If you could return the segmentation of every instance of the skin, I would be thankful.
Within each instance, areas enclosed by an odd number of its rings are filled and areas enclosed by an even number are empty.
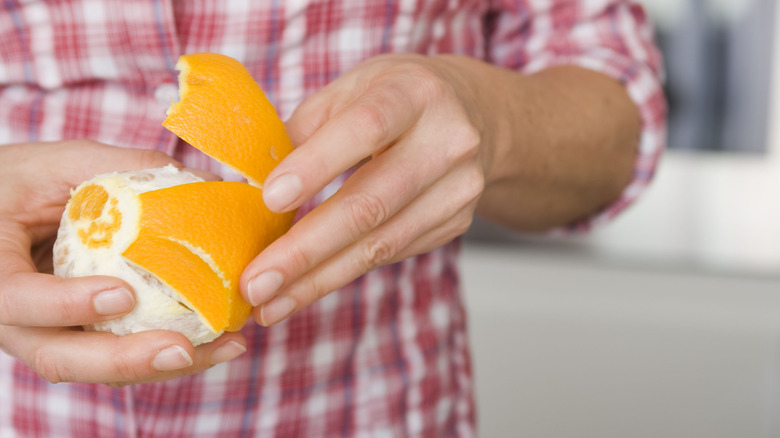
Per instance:
[[[586,216],[616,198],[631,178],[640,129],[637,110],[620,84],[605,76],[574,67],[553,68],[531,76],[497,68],[472,59],[450,56],[386,55],[369,60],[305,100],[286,123],[296,148],[269,176],[264,185],[264,200],[274,211],[294,210],[346,169],[359,166],[340,191],[301,220],[246,267],[240,286],[246,300],[255,305],[254,318],[261,325],[271,325],[376,267],[437,248],[465,232],[475,214],[521,232],[541,232]],[[195,348],[178,333],[159,331],[122,336],[83,331],[75,327],[121,316],[132,309],[134,298],[128,285],[112,277],[91,277],[63,280],[50,275],[50,249],[71,188],[99,173],[164,166],[173,161],[163,154],[116,148],[87,141],[70,141],[61,143],[11,145],[0,148],[0,286],[0,349],[21,360],[49,382],[77,381],[98,382],[114,386],[164,380],[202,371],[215,363],[230,360],[245,351],[246,339],[239,333],[229,333],[212,342]],[[101,302],[97,297],[108,290],[112,300]]]
[[[64,142],[11,145],[0,147],[0,177],[4,182],[0,187],[0,349],[25,363],[43,378],[53,383],[68,381],[97,382],[118,386],[133,383],[164,380],[204,370],[215,363],[233,358],[245,350],[245,340],[240,333],[226,334],[211,343],[194,348],[183,335],[167,331],[147,332],[120,337],[109,333],[87,332],[75,327],[115,318],[129,312],[135,302],[130,286],[116,278],[100,276],[64,279],[51,275],[51,247],[71,188],[99,173],[161,167],[170,163],[182,167],[162,153],[112,147],[89,141],[68,141]],[[113,295],[113,301],[95,300],[103,291]],[[215,180],[215,176],[193,170],[204,179]]]
[[[272,210],[281,212],[297,208],[343,171],[362,163],[340,191],[299,221],[287,234],[270,246],[247,267],[241,280],[244,297],[255,306],[254,317],[260,325],[272,325],[374,268],[435,249],[465,232],[475,214],[521,232],[542,232],[584,217],[617,198],[631,179],[640,130],[638,111],[620,84],[604,75],[575,67],[556,67],[528,76],[463,57],[449,56],[386,55],[370,60],[314,94],[299,106],[286,125],[297,148],[266,178],[263,198]]]

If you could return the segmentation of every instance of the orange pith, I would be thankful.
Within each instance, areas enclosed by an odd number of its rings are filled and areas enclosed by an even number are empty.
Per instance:
[[[292,149],[292,145],[274,108],[247,71],[239,62],[223,55],[201,53],[182,56],[177,65],[179,71],[180,100],[172,105],[163,125],[184,140],[213,158],[241,173],[253,185],[233,182],[203,182],[182,184],[171,187],[120,196],[118,202],[113,191],[96,184],[86,184],[73,194],[67,214],[77,230],[82,244],[89,249],[116,247],[125,259],[153,275],[180,295],[183,304],[197,313],[205,324],[215,332],[239,330],[251,315],[251,306],[241,298],[238,284],[242,271],[255,256],[290,228],[295,212],[275,214],[264,205],[260,185],[268,174]],[[129,199],[137,201],[123,221],[121,209]],[[120,229],[136,227],[116,238]]]
[[[183,56],[178,60],[180,100],[172,105],[163,126],[184,140],[213,158],[236,169],[255,185],[261,186],[267,175],[292,149],[292,145],[286,133],[283,122],[279,119],[274,108],[247,70],[237,61],[227,56],[211,53],[197,53]]]

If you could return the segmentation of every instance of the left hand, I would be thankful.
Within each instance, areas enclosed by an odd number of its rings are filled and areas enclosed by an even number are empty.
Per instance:
[[[486,183],[486,171],[491,158],[489,133],[479,107],[475,87],[445,58],[414,55],[383,55],[364,63],[305,100],[295,111],[286,126],[296,148],[269,176],[264,185],[264,200],[270,209],[280,212],[296,209],[344,171],[361,164],[339,191],[296,223],[291,230],[263,251],[244,271],[240,285],[245,298],[255,306],[254,319],[262,325],[271,325],[377,267],[432,250],[449,242],[466,231],[470,225]]]
[[[161,167],[169,164],[184,167],[161,152],[113,147],[87,140],[70,140],[50,143],[27,143],[0,146],[0,296],[0,351],[16,358],[49,382],[93,382],[114,386],[166,380],[202,371],[217,363],[232,359],[246,350],[246,341],[242,333],[225,333],[215,341],[195,347],[180,333],[161,330],[118,336],[112,333],[81,330],[81,326],[114,319],[130,312],[137,300],[129,284],[117,278],[99,275],[63,279],[51,275],[51,247],[72,188],[96,174]],[[216,176],[201,172],[195,172],[206,180],[215,180]]]

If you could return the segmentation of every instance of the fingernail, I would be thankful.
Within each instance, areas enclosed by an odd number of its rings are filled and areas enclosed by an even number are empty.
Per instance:
[[[211,364],[214,365],[232,360],[245,352],[246,352],[246,347],[234,341],[230,341],[224,345],[219,347],[213,353],[211,357]]]
[[[118,288],[101,292],[93,298],[93,305],[97,313],[101,315],[113,315],[122,314],[132,309],[134,305],[134,297],[126,288]]]
[[[286,174],[274,180],[263,189],[263,198],[267,207],[273,211],[278,212],[282,212],[300,196],[303,190],[303,185],[301,180],[296,174]]]
[[[271,299],[274,294],[279,290],[283,283],[283,277],[281,273],[275,270],[271,270],[260,274],[250,281],[247,286],[248,290],[248,295],[250,303],[253,307],[260,305]]]
[[[261,318],[263,325],[268,326],[275,324],[283,320],[291,314],[295,309],[297,304],[291,297],[281,296],[275,298],[261,308]]]
[[[190,366],[194,363],[191,357],[181,346],[174,345],[159,352],[152,362],[152,367],[158,371],[172,371],[182,369]]]

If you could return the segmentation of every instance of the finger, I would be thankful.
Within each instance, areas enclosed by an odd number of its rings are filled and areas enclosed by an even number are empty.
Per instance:
[[[478,166],[464,166],[460,170],[448,174],[427,191],[422,194],[390,220],[364,237],[323,262],[287,287],[269,302],[253,311],[255,320],[262,325],[273,325],[286,318],[294,312],[379,266],[398,260],[400,255],[419,238],[438,228],[446,229],[452,234],[447,237],[440,235],[436,237],[444,243],[465,232],[471,221],[469,211],[473,212],[484,187],[484,177]]]
[[[96,382],[104,383],[133,381],[147,379],[160,372],[170,372],[174,369],[182,369],[193,365],[193,347],[182,335],[172,332],[146,332],[125,336],[119,336],[104,332],[86,332],[74,329],[11,327],[6,326],[0,329],[4,350],[25,363],[47,381],[54,383],[63,382]]]
[[[264,184],[263,194],[266,205],[273,211],[280,212],[292,210],[314,195],[337,176],[367,157],[377,152],[412,128],[422,113],[421,99],[414,94],[406,93],[401,84],[387,81],[383,85],[370,89],[324,124],[301,145],[290,153],[269,175]]]
[[[99,276],[64,279],[50,275],[35,272],[35,266],[31,258],[29,238],[10,224],[0,223],[0,324],[28,326],[56,327],[82,325],[112,319],[128,312],[134,307],[135,299],[131,287],[126,283],[114,277]]]
[[[297,147],[306,141],[336,113],[352,102],[358,96],[359,90],[355,89],[354,84],[341,85],[345,82],[346,77],[342,76],[306,98],[301,104],[296,107],[290,117],[285,123],[286,131],[293,145]],[[342,87],[355,92],[357,94],[338,92]]]
[[[54,169],[55,173],[71,185],[76,185],[93,177],[97,174],[119,171],[128,171],[162,167],[171,164],[182,170],[183,165],[164,153],[156,150],[136,149],[111,146],[89,140],[70,140],[72,141],[24,145],[21,153],[30,154],[30,148],[38,148],[33,152],[35,156],[42,157],[43,162],[35,163],[38,167]]]
[[[310,269],[385,222],[413,199],[430,184],[446,172],[448,164],[441,160],[432,159],[432,149],[419,151],[402,143],[358,169],[339,191],[319,207],[304,217],[289,231],[269,246],[245,269],[241,283],[245,299],[255,307],[269,300],[284,282],[291,282]],[[399,166],[393,163],[408,163],[417,158],[423,163],[429,163],[425,169]]]
[[[0,284],[0,324],[16,326],[57,327],[78,326],[113,319],[129,312],[135,306],[135,298],[131,287],[123,281],[113,277],[98,276],[64,279],[51,275],[32,272],[19,272],[5,276]]]
[[[194,348],[186,338],[178,333],[167,331],[152,331],[123,336],[102,332],[86,332],[72,329],[0,327],[0,343],[8,353],[20,359],[49,382],[82,382],[124,384],[164,380],[200,371],[213,366],[215,359],[224,360],[229,359],[220,348],[227,347],[235,357],[235,352],[244,352],[245,339],[238,333],[226,335],[211,343]]]
[[[44,206],[57,206],[60,212],[70,195],[70,189],[98,174],[120,171],[137,170],[160,167],[171,164],[179,168],[184,166],[162,152],[150,150],[143,150],[115,147],[88,140],[71,140],[62,142],[32,143],[3,146],[3,159],[0,163],[0,175],[8,177],[10,185],[9,189],[13,189],[13,184],[21,185],[24,190],[31,190],[41,198],[32,200]],[[25,204],[10,210],[14,212],[36,210]],[[45,178],[40,177],[40,169],[46,169]],[[31,175],[39,175],[32,180]],[[0,209],[8,206],[0,205]],[[21,199],[26,202],[30,199]]]
[[[265,303],[285,284],[290,284],[307,271],[380,225],[454,167],[472,164],[481,138],[460,116],[451,119],[454,126],[447,128],[451,137],[442,138],[436,127],[415,129],[393,147],[365,164],[352,175],[338,192],[298,222],[290,231],[268,247],[245,269],[241,282],[241,289],[246,300],[255,306]],[[451,195],[444,193],[445,199]]]
[[[295,109],[289,120],[285,123],[287,132],[293,144],[298,145],[302,144],[332,117],[354,102],[366,90],[372,88],[393,76],[404,81],[406,85],[412,85],[412,88],[404,88],[404,93],[417,92],[421,89],[420,85],[435,77],[426,68],[420,68],[419,61],[425,59],[421,55],[409,54],[395,54],[388,56],[378,56],[347,72],[309,96],[299,105]]]
[[[476,205],[466,205],[452,217],[415,239],[393,257],[388,263],[394,263],[399,262],[411,257],[429,252],[441,247],[449,243],[466,232],[473,221]]]
[[[158,353],[152,361],[152,367],[157,373],[141,380],[123,381],[112,386],[123,386],[129,384],[158,382],[201,372],[214,366],[232,360],[245,353],[247,350],[245,337],[240,332],[224,333],[218,338],[208,343],[194,347],[193,364],[182,368],[176,367],[184,362],[179,362],[178,349],[169,350],[163,354]],[[164,371],[169,368],[173,371]]]

